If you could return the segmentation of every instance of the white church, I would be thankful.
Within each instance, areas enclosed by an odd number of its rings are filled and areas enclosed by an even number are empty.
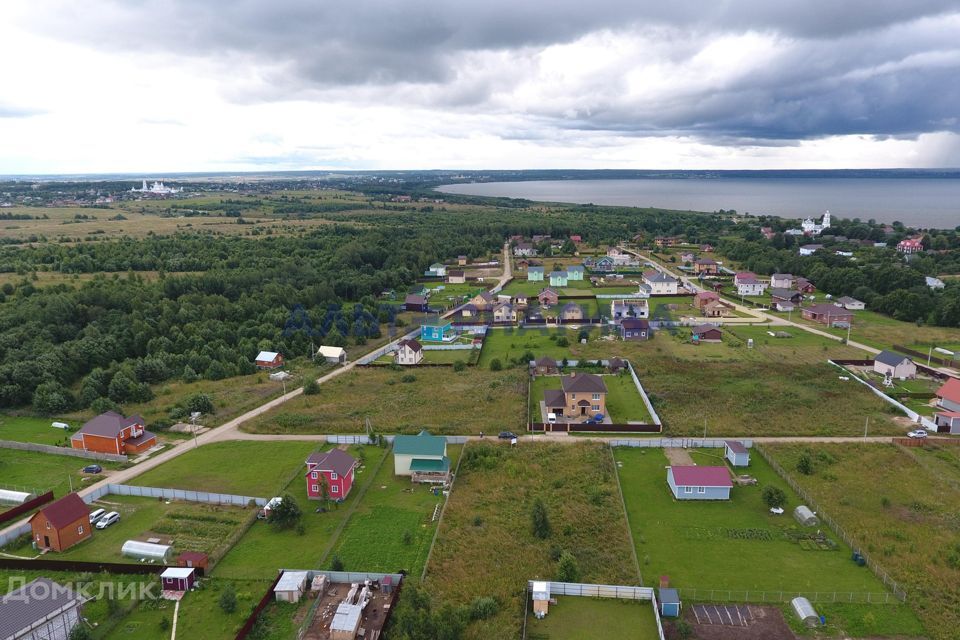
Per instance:
[[[790,229],[786,231],[787,234],[799,236],[799,235],[814,236],[820,235],[823,231],[831,226],[831,215],[828,209],[822,217],[822,221],[818,223],[815,219],[808,217],[802,221],[800,229]]]
[[[142,188],[138,189],[136,187],[132,187],[130,191],[134,193],[143,193],[155,195],[170,195],[180,193],[182,192],[182,187],[178,188],[170,187],[165,186],[163,182],[154,181],[152,185],[148,187],[146,180],[142,180]]]

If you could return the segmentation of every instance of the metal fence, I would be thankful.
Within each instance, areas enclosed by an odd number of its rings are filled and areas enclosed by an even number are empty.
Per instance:
[[[579,583],[549,582],[550,596],[564,595],[631,600],[651,600],[654,595],[654,589],[649,587]],[[532,592],[534,580],[528,582],[528,590]]]
[[[635,385],[639,393],[642,398],[647,410],[651,416],[654,423],[662,427],[662,423],[651,402],[641,384],[637,376],[631,363],[627,360],[627,367]]]
[[[125,462],[129,459],[126,455],[122,455],[93,452],[67,447],[62,447],[32,443],[27,443],[4,440],[0,440],[0,448],[3,448],[32,451],[57,455],[78,457],[92,460],[121,462]]]
[[[0,547],[4,547],[22,536],[31,534],[32,530],[30,524],[26,523],[19,526],[9,529],[4,532],[0,532]]]
[[[905,590],[863,550],[859,542],[853,538],[830,516],[824,511],[808,492],[803,489],[763,447],[758,444],[754,448],[764,459],[803,500],[808,507],[815,511],[818,517],[824,523],[851,548],[859,551],[865,561],[867,567],[892,591],[894,596],[901,602],[905,602],[907,595]]]
[[[889,592],[785,591],[734,590],[719,589],[679,588],[677,590],[682,599],[689,601],[724,603],[750,603],[754,604],[769,603],[783,603],[788,602],[797,597],[805,597],[812,603],[895,604],[900,604],[900,599],[894,594]]]
[[[924,417],[920,416],[920,414],[904,405],[873,385],[868,381],[863,379],[854,372],[831,360],[828,360],[829,363],[839,368],[855,380],[869,389],[880,398],[900,410],[912,421],[920,423],[923,427],[936,431],[938,428],[934,422]]]
[[[356,444],[365,445],[372,444],[366,434],[336,434],[325,436],[327,443],[334,444]],[[468,436],[448,435],[442,437],[446,438],[447,444],[465,444],[468,440]],[[395,437],[394,435],[381,435],[380,438],[386,442],[392,444]]]
[[[179,500],[212,504],[240,506],[245,507],[252,501],[258,506],[263,507],[269,502],[266,498],[177,489],[116,484],[108,484],[82,497],[88,504],[108,494],[127,496],[134,496],[160,498],[171,500]]]
[[[636,439],[614,439],[609,441],[609,447],[638,447],[661,448],[724,448],[726,440],[734,440],[749,448],[754,447],[752,439],[727,438],[723,439],[709,438],[705,439],[701,438],[640,438]]]

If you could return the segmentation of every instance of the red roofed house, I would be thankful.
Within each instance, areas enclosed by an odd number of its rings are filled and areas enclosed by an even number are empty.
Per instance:
[[[156,445],[157,441],[155,434],[145,430],[143,418],[138,415],[127,418],[112,411],[108,411],[90,420],[71,436],[71,448],[89,451],[113,454],[134,454],[142,452]]]
[[[719,301],[721,297],[716,292],[703,291],[695,294],[693,301],[693,305],[697,308],[702,310],[708,303]]]
[[[935,394],[938,399],[937,406],[948,411],[960,412],[960,379],[951,378],[937,390]]]
[[[803,319],[811,320],[825,325],[832,326],[838,323],[852,323],[854,314],[850,311],[834,305],[825,303],[821,303],[806,307],[801,309]]]
[[[322,485],[326,483],[327,491],[327,497],[332,500],[340,501],[346,498],[353,485],[356,460],[343,450],[335,448],[327,452],[311,454],[306,461],[307,469],[306,477],[308,498],[313,499],[323,499]]]
[[[719,327],[715,325],[705,324],[694,327],[691,332],[691,336],[694,343],[711,342],[722,342],[722,333]]]
[[[897,244],[897,251],[906,254],[911,254],[923,251],[923,246],[920,239],[911,238],[909,239],[904,239]]]
[[[571,235],[569,238],[572,243],[578,244],[582,242],[582,239],[580,235]]]
[[[726,466],[669,466],[667,470],[667,482],[676,500],[729,500],[732,483],[729,471]]]
[[[538,300],[540,305],[545,308],[557,305],[559,301],[559,296],[555,291],[549,288],[544,288],[538,295]]]
[[[89,520],[89,509],[77,493],[70,493],[46,506],[34,514],[29,520],[31,526],[33,539],[38,548],[61,552],[90,537],[92,526]]]
[[[280,353],[267,351],[260,351],[255,359],[256,366],[260,369],[275,369],[283,366],[284,362],[283,357]]]

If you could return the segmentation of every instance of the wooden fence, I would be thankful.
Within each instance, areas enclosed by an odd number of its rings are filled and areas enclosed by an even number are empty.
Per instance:
[[[926,354],[911,348],[901,345],[894,344],[892,348],[896,351],[910,356],[922,360],[924,363],[928,361],[943,366],[952,367],[957,366],[958,362],[954,360],[950,360],[929,354]],[[944,374],[940,372],[937,372],[938,376],[943,376]]]
[[[960,446],[960,439],[944,438],[894,438],[892,443],[906,447],[922,447],[926,445]]]
[[[174,565],[138,563],[91,562],[67,560],[0,558],[0,569],[9,569],[27,571],[64,571],[97,573],[102,572],[120,575],[148,575],[159,574]],[[196,574],[202,577],[204,572],[202,567],[194,567]]]
[[[262,611],[270,604],[274,597],[273,592],[274,588],[282,577],[282,572],[278,572],[277,576],[271,583],[262,597],[235,637],[235,640],[245,640],[253,629]]]
[[[17,517],[53,500],[54,496],[53,491],[48,492],[14,507],[0,514],[0,523],[4,523],[17,518]]]

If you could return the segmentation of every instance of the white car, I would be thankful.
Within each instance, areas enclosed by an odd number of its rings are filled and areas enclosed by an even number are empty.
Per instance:
[[[928,434],[925,429],[917,429],[913,431],[910,431],[907,435],[911,438],[926,438]]]
[[[120,520],[120,513],[113,511],[108,513],[104,516],[96,523],[95,527],[98,529],[104,529],[116,522]]]
[[[89,520],[90,524],[94,524],[100,520],[102,516],[106,513],[105,509],[100,508],[90,513]]]

